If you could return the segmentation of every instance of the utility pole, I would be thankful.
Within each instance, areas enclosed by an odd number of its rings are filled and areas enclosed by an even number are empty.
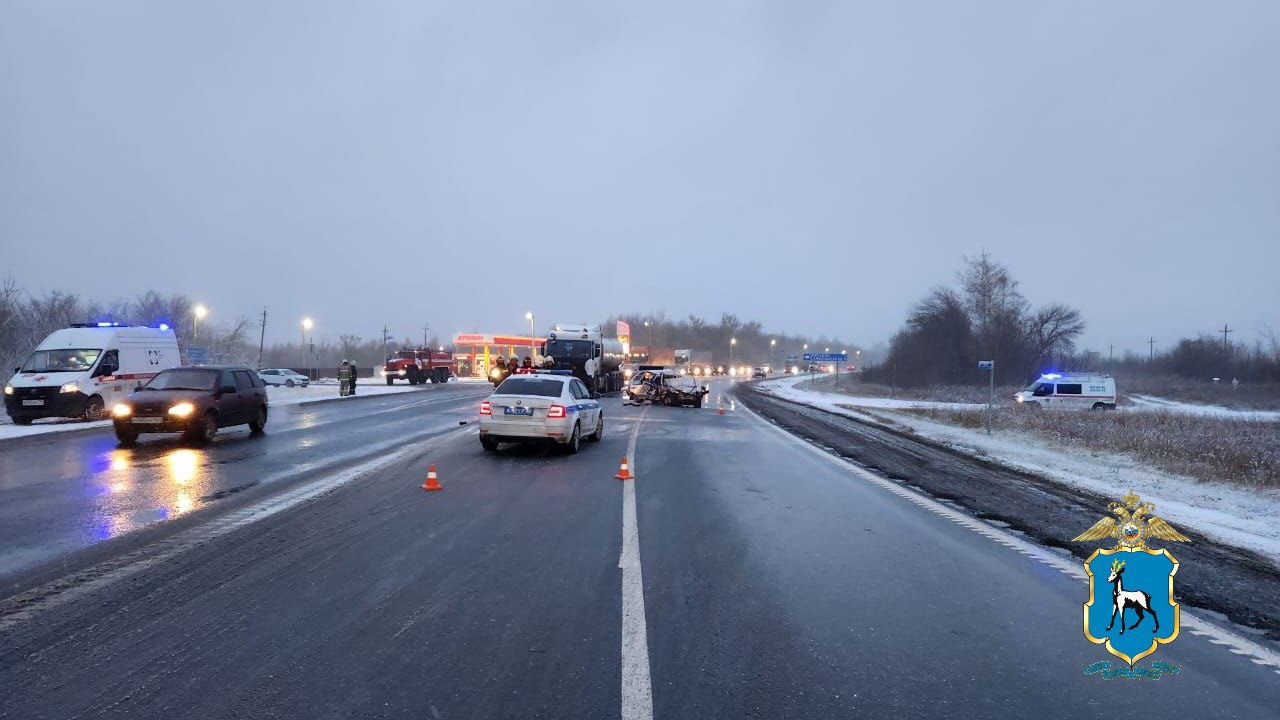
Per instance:
[[[429,339],[428,335],[429,331],[429,324],[424,324],[423,329],[423,340],[422,347],[429,347]]]
[[[1151,336],[1148,341],[1149,347],[1149,363],[1154,363],[1154,338],[1155,337]]]
[[[388,327],[384,324],[384,328],[382,330],[382,344],[384,352],[384,359],[389,357],[389,353],[387,348],[389,339]]]
[[[1114,351],[1114,344],[1109,344],[1109,364],[1113,363]]]
[[[1223,349],[1224,355],[1227,351],[1228,345],[1228,334],[1235,331],[1229,328],[1229,324],[1224,324],[1224,328],[1218,331],[1223,335]]]
[[[267,318],[268,316],[267,309],[264,305],[261,321],[261,326],[259,352],[256,370],[262,370],[262,362],[265,337],[265,330],[267,323]]]

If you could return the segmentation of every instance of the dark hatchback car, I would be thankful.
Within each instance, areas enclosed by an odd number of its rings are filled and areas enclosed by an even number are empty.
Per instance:
[[[202,444],[212,440],[219,428],[247,424],[253,434],[261,433],[267,421],[268,397],[264,383],[253,370],[241,366],[203,366],[174,368],[163,371],[111,409],[116,435],[121,444],[133,444],[141,433],[182,433],[189,442]]]

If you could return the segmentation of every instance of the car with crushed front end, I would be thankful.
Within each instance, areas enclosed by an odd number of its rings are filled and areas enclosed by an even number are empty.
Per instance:
[[[599,393],[590,391],[581,380],[564,370],[540,370],[529,373],[513,375],[504,380],[481,405],[479,417],[479,436],[484,451],[496,451],[501,443],[548,442],[568,454],[578,453],[583,436],[597,442],[603,438],[604,420]]]
[[[204,444],[212,440],[220,428],[245,424],[255,436],[262,433],[268,418],[268,396],[265,385],[255,372],[244,366],[202,366],[172,368],[161,372],[112,408],[111,413],[117,438],[122,445],[134,444],[142,433],[182,433],[184,439],[193,444]]]

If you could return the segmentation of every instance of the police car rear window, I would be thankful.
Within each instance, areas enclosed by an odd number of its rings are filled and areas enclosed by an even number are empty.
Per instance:
[[[561,397],[564,381],[557,379],[543,378],[517,377],[513,376],[503,381],[496,391],[496,395],[527,395],[549,397]]]

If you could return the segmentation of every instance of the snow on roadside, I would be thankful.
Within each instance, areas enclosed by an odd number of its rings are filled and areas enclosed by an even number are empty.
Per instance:
[[[1179,413],[1216,417],[1227,419],[1265,421],[1276,422],[1280,421],[1280,411],[1262,410],[1240,410],[1214,405],[1201,405],[1164,399],[1152,396],[1136,395],[1130,395],[1131,409],[1150,410],[1160,410]]]
[[[1189,477],[1165,473],[1121,453],[1058,446],[1038,436],[1011,430],[1000,430],[989,436],[983,431],[954,426],[922,418],[879,405],[862,405],[863,398],[794,389],[795,380],[761,382],[761,388],[772,394],[855,419],[907,428],[919,435],[960,451],[1115,499],[1130,490],[1156,505],[1156,514],[1177,526],[1192,528],[1216,540],[1263,554],[1280,567],[1280,525],[1274,521],[1280,514],[1280,491],[1248,489],[1218,482],[1203,482]],[[1100,506],[1096,518],[1081,518],[1082,531],[1108,512]]]
[[[777,379],[763,381],[758,385],[763,389],[781,398],[812,404],[821,408],[831,410],[842,404],[868,408],[887,409],[935,409],[966,410],[986,408],[986,404],[940,402],[934,401],[861,396],[800,389],[794,386],[810,378],[801,374]]]

